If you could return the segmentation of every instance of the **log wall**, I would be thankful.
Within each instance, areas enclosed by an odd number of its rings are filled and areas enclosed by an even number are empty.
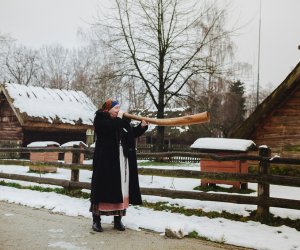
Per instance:
[[[0,92],[0,140],[13,141],[19,141],[23,139],[23,135],[22,128],[18,120],[10,106],[2,92],[1,94]]]
[[[300,144],[300,129],[299,131],[300,123],[300,86],[298,88],[283,100],[277,107],[269,116],[264,118],[264,120],[261,124],[255,131],[251,137],[251,139],[255,141],[257,145],[268,145],[271,149],[273,153],[279,154],[283,157],[292,157],[299,156]]]

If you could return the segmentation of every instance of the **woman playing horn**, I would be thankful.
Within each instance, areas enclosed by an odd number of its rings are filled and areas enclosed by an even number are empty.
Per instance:
[[[128,118],[123,117],[124,112],[120,110],[119,102],[108,99],[96,113],[94,123],[96,138],[96,143],[93,160],[93,172],[91,186],[91,205],[90,210],[93,216],[93,223],[92,228],[94,231],[101,232],[103,231],[101,224],[101,215],[110,215],[114,216],[114,228],[121,231],[126,230],[121,220],[122,216],[126,216],[126,210],[129,204],[138,205],[142,204],[137,169],[137,163],[134,138],[142,135],[148,129],[148,125],[144,120],[136,127],[131,127]]]

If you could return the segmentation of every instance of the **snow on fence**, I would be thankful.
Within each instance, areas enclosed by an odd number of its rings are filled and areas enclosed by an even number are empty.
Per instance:
[[[257,174],[204,172],[188,170],[176,170],[139,168],[139,174],[144,175],[154,175],[181,178],[193,178],[200,179],[202,178],[216,180],[237,180],[247,182],[258,183],[257,197],[249,196],[211,193],[191,191],[185,191],[154,188],[140,188],[143,195],[154,195],[174,198],[178,198],[202,200],[243,204],[257,205],[256,218],[262,221],[269,216],[269,207],[276,207],[294,209],[300,209],[300,200],[296,200],[270,197],[270,184],[287,186],[300,187],[300,177],[273,175],[269,174],[269,170],[270,164],[287,164],[300,165],[300,159],[290,158],[271,157],[271,150],[267,147],[259,147],[259,156],[251,155],[231,155],[221,156],[210,153],[184,152],[169,152],[141,153],[137,155],[140,157],[146,156],[153,159],[162,159],[176,157],[193,157],[198,159],[203,158],[207,158],[219,161],[246,160],[256,161],[259,165]],[[24,175],[11,174],[0,172],[0,178],[27,181],[61,186],[67,189],[90,189],[90,183],[86,182],[79,182],[79,169],[92,170],[92,165],[82,164],[79,163],[80,153],[84,153],[87,155],[92,155],[94,150],[90,148],[86,149],[75,148],[71,149],[57,148],[0,148],[0,152],[18,152],[22,153],[37,152],[68,152],[72,151],[74,155],[72,164],[66,164],[59,162],[33,162],[26,160],[20,160],[4,159],[0,160],[0,165],[13,165],[30,166],[34,165],[45,166],[54,166],[60,168],[71,169],[71,174],[70,181],[59,179],[46,178]]]

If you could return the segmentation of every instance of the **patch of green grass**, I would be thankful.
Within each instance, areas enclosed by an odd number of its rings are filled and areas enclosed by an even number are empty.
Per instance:
[[[199,239],[212,242],[210,239],[204,236],[199,235],[198,232],[194,231],[190,232],[189,233],[186,237],[188,238],[192,238]]]
[[[228,188],[222,187],[215,185],[217,186],[209,186],[205,187],[199,186],[195,187],[194,190],[199,190],[205,192],[213,191],[218,192],[236,193],[245,194],[249,194],[255,192],[255,190],[251,189],[242,189]]]
[[[287,176],[300,177],[300,170],[299,165],[293,165],[275,164],[271,164],[269,169],[269,173],[275,175],[283,175]],[[249,166],[248,170],[249,172],[250,173],[257,174],[258,170],[257,171],[258,167],[256,166]]]
[[[286,145],[283,147],[283,151],[289,151],[296,152],[300,152],[300,145]]]
[[[188,238],[193,238],[203,240],[203,241],[216,242],[216,241],[213,241],[208,238],[204,236],[199,235],[196,231],[193,231],[191,232],[187,235],[185,236]],[[225,243],[223,242],[222,242],[218,241],[218,243]]]
[[[187,216],[191,216],[193,215],[201,217],[205,216],[211,218],[218,218],[220,217],[232,220],[241,221],[248,221],[243,216],[236,214],[232,214],[225,211],[219,212],[214,211],[206,212],[201,209],[190,209],[178,206],[179,205],[169,204],[166,202],[162,202],[152,203],[145,201],[143,201],[143,206],[158,211],[166,211],[174,213],[178,213],[183,214]]]
[[[66,195],[72,197],[88,199],[90,196],[90,194],[83,192],[80,190],[69,190],[62,188],[53,188],[37,186],[23,186],[17,183],[10,182],[6,182],[2,180],[0,183],[1,186],[5,186],[12,187],[20,189],[25,189],[37,191],[42,192],[54,192],[59,194]]]
[[[204,216],[212,219],[217,218],[223,218],[234,221],[246,222],[251,220],[252,221],[258,221],[255,215],[256,211],[252,211],[249,216],[245,216],[234,214],[224,211],[220,212],[212,211],[206,212],[201,209],[189,209],[172,204],[168,204],[167,202],[163,202],[151,203],[143,200],[143,206],[158,211],[166,211],[174,213],[178,213],[183,214],[187,216],[192,216],[192,215],[201,217]],[[271,226],[280,226],[285,225],[294,228],[300,232],[300,219],[294,220],[288,218],[284,218],[276,217],[271,214],[271,216],[261,223]]]
[[[270,173],[276,175],[284,175],[296,177],[300,177],[300,170],[299,165],[286,165],[272,164],[270,168]]]
[[[22,189],[22,186],[20,184],[16,183],[8,183],[2,180],[1,182],[0,180],[0,185],[5,186],[7,186],[15,188]]]
[[[190,232],[187,236],[187,237],[192,238],[198,238],[199,236],[197,232],[195,231]]]
[[[300,231],[300,219],[293,220],[289,218],[282,218],[274,215],[270,213],[270,215],[262,221],[259,221],[263,224],[270,225],[268,226],[278,227],[284,225],[294,228],[298,231]],[[252,211],[250,214],[249,218],[251,218],[251,220],[258,220],[255,218],[256,212],[257,211]],[[279,233],[281,233],[281,231],[276,231]]]

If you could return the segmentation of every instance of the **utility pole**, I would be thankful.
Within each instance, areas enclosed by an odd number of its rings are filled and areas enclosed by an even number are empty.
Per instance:
[[[257,91],[256,102],[256,106],[260,105],[259,104],[259,89],[260,73],[260,48],[261,32],[261,0],[260,0],[259,15],[259,36],[258,41],[259,39],[258,44],[258,67],[257,84]]]

